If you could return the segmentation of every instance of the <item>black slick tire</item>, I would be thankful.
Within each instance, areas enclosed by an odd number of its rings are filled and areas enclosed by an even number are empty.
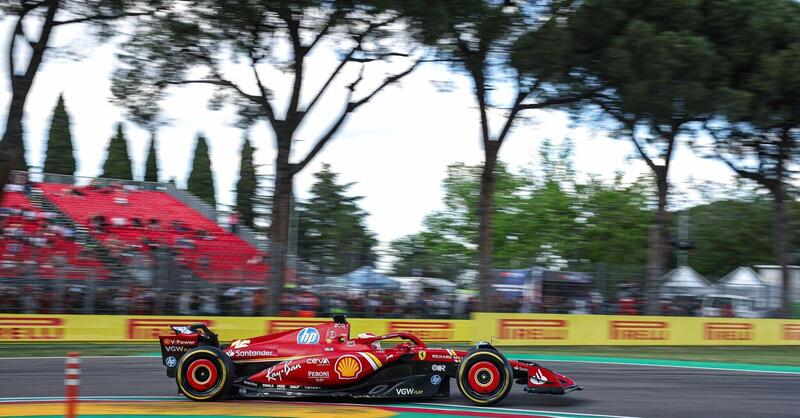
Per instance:
[[[214,347],[205,346],[192,349],[182,356],[176,368],[176,382],[181,393],[188,398],[195,401],[213,401],[228,393],[231,387],[234,376],[234,370],[232,362],[222,351]]]

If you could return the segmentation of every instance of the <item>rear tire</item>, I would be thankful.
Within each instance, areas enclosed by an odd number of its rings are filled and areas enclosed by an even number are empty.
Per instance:
[[[464,356],[458,369],[456,379],[460,392],[468,399],[477,405],[490,406],[502,400],[510,391],[513,381],[513,372],[509,363],[502,354],[495,350],[487,348],[472,349]]]
[[[181,393],[190,399],[197,401],[212,401],[226,394],[231,387],[234,371],[232,361],[222,351],[214,347],[198,347],[187,352],[180,360],[176,368],[176,381]]]

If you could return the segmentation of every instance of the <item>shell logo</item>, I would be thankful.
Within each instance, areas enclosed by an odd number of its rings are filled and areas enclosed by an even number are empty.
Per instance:
[[[356,357],[352,355],[344,355],[337,360],[334,367],[340,379],[355,379],[362,370],[362,366],[360,360]]]

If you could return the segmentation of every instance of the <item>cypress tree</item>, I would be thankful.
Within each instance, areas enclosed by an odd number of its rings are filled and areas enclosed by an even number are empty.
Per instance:
[[[241,153],[239,176],[236,186],[236,210],[239,214],[241,223],[250,227],[254,227],[254,220],[255,216],[254,209],[254,201],[257,188],[257,181],[253,157],[254,149],[250,143],[249,138],[245,137]]]
[[[59,96],[57,104],[53,112],[46,150],[44,165],[44,172],[48,173],[68,175],[74,175],[76,168],[76,164],[70,130],[70,121],[69,116],[66,110],[63,94]]]
[[[131,161],[128,152],[127,141],[124,135],[122,125],[120,122],[117,126],[117,134],[111,138],[107,150],[107,157],[103,167],[101,177],[125,180],[132,180],[132,172]]]
[[[151,138],[148,152],[146,161],[145,170],[144,181],[149,182],[158,182],[158,171],[159,173],[157,158],[156,154],[155,143],[156,139],[155,132],[152,132]]]
[[[188,180],[188,191],[208,203],[213,207],[216,207],[215,193],[212,170],[206,141],[203,135],[199,133],[194,153],[192,168]]]

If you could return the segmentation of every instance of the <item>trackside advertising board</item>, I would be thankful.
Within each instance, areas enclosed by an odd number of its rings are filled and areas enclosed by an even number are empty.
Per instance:
[[[477,313],[469,320],[368,319],[351,319],[351,337],[365,333],[384,334],[401,331],[412,332],[428,343],[470,343],[483,340],[490,341],[499,346],[520,345],[524,346],[539,345],[800,345],[800,320],[719,318],[659,317],[589,315],[503,314]],[[184,325],[203,323],[220,335],[221,340],[228,341],[283,331],[326,322],[328,318],[211,317],[191,316],[35,315],[0,314],[0,343],[17,342],[154,342],[158,336],[170,334],[169,325]]]
[[[529,346],[534,345],[800,345],[800,320],[723,318],[593,315],[552,315],[479,313],[473,315],[477,339],[484,339],[500,346],[519,345]]]
[[[0,343],[7,342],[145,342],[156,341],[158,336],[172,334],[169,325],[186,325],[203,323],[219,335],[222,341],[229,341],[309,326],[329,321],[329,318],[213,317],[187,316],[58,315],[22,315],[0,314]],[[351,337],[370,332],[377,335],[403,331],[412,332],[424,340],[432,343],[441,342],[472,342],[474,338],[473,320],[362,319],[351,319]]]

